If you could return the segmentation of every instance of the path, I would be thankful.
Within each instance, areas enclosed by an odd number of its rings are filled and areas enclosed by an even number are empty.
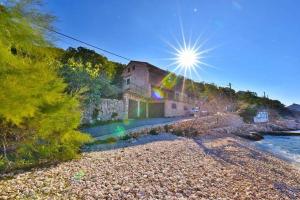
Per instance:
[[[126,131],[128,130],[137,128],[151,125],[155,125],[169,123],[179,121],[185,119],[190,119],[188,118],[180,117],[177,117],[173,118],[153,118],[149,119],[131,120],[127,120],[122,122],[118,122],[109,124],[96,126],[97,127],[84,128],[83,131],[90,134],[94,137],[99,137],[109,135],[116,133],[118,133],[121,131]]]

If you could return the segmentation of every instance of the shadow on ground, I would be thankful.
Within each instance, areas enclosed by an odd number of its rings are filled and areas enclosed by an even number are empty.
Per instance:
[[[229,164],[243,167],[247,165],[247,162],[242,160],[241,158],[249,158],[259,160],[263,162],[268,162],[268,159],[259,151],[241,143],[240,141],[237,141],[231,137],[225,136],[223,138],[217,137],[219,138],[211,139],[207,140],[206,138],[200,138],[194,139],[195,143],[197,143],[200,148],[204,151],[204,153],[210,156],[219,162],[223,164]]]
[[[128,139],[130,140],[119,140],[113,143],[93,145],[89,146],[84,146],[82,149],[83,152],[104,151],[111,150],[120,149],[128,147],[132,147],[142,145],[144,145],[148,143],[166,141],[171,141],[183,139],[182,137],[179,137],[175,135],[167,133],[160,133],[162,134],[154,135],[147,135],[141,136],[135,139],[133,138]]]
[[[275,166],[281,166],[275,164],[273,159],[269,158],[270,153],[263,152],[257,149],[246,143],[244,144],[241,140],[237,140],[233,137],[229,137],[225,135],[224,136],[215,138],[210,138],[200,137],[194,140],[200,148],[204,153],[212,158],[218,163],[224,166],[228,166],[233,168],[239,176],[244,177],[247,179],[254,181],[253,178],[257,175],[261,176],[265,175],[264,179],[268,180],[273,183],[273,188],[278,191],[283,195],[288,197],[291,199],[297,199],[298,195],[300,192],[300,187],[295,187],[280,181],[281,180],[288,180],[289,178],[286,173],[288,170],[288,168],[278,168]],[[272,179],[266,175],[270,173],[268,170],[271,170],[277,176],[276,180]]]
[[[117,135],[128,130],[142,127],[168,123],[170,123],[185,119],[189,119],[191,117],[175,117],[171,118],[151,118],[147,119],[129,120],[125,120],[121,122],[114,123],[96,126],[88,128],[84,128],[80,130],[87,133],[91,135],[93,137],[99,137],[112,134],[116,134]]]

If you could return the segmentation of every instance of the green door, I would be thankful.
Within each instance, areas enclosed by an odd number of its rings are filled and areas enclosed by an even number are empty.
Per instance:
[[[148,109],[149,113],[149,118],[153,118],[164,117],[164,103],[149,103]]]
[[[146,102],[142,102],[141,100],[140,105],[140,118],[146,118]]]
[[[128,118],[130,119],[134,119],[138,118],[138,102],[134,100],[129,99],[128,112]]]

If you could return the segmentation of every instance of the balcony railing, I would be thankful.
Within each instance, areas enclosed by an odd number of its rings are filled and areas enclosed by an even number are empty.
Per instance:
[[[150,95],[147,87],[140,86],[133,83],[127,84],[126,83],[123,85],[123,89],[124,91],[128,91],[130,92],[141,96],[146,98],[150,98],[157,99],[157,97],[152,96],[153,92],[152,90]],[[164,94],[166,95],[163,95],[158,99],[163,100],[171,100],[176,101],[193,104],[195,100],[195,99],[186,96],[178,95],[173,95],[167,94],[169,95]]]
[[[139,86],[133,83],[129,83],[131,84],[126,84],[123,86],[123,90],[126,91],[128,91],[144,97],[149,97],[148,90],[146,87]]]

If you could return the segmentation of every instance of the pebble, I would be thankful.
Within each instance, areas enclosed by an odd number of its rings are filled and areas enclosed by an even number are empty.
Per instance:
[[[33,170],[29,173],[22,173],[11,179],[0,180],[0,199],[29,199],[33,198],[40,199],[267,199],[300,199],[300,171],[287,163],[253,148],[245,141],[229,135],[218,135],[202,136],[192,139],[159,134],[154,136],[145,136],[136,140],[138,145],[132,145],[124,149],[106,150],[84,153],[81,159],[67,162],[49,168]],[[75,180],[73,175],[81,173],[82,177]],[[282,187],[274,187],[278,184]],[[147,142],[142,141],[144,137]],[[257,160],[254,155],[259,156]]]

